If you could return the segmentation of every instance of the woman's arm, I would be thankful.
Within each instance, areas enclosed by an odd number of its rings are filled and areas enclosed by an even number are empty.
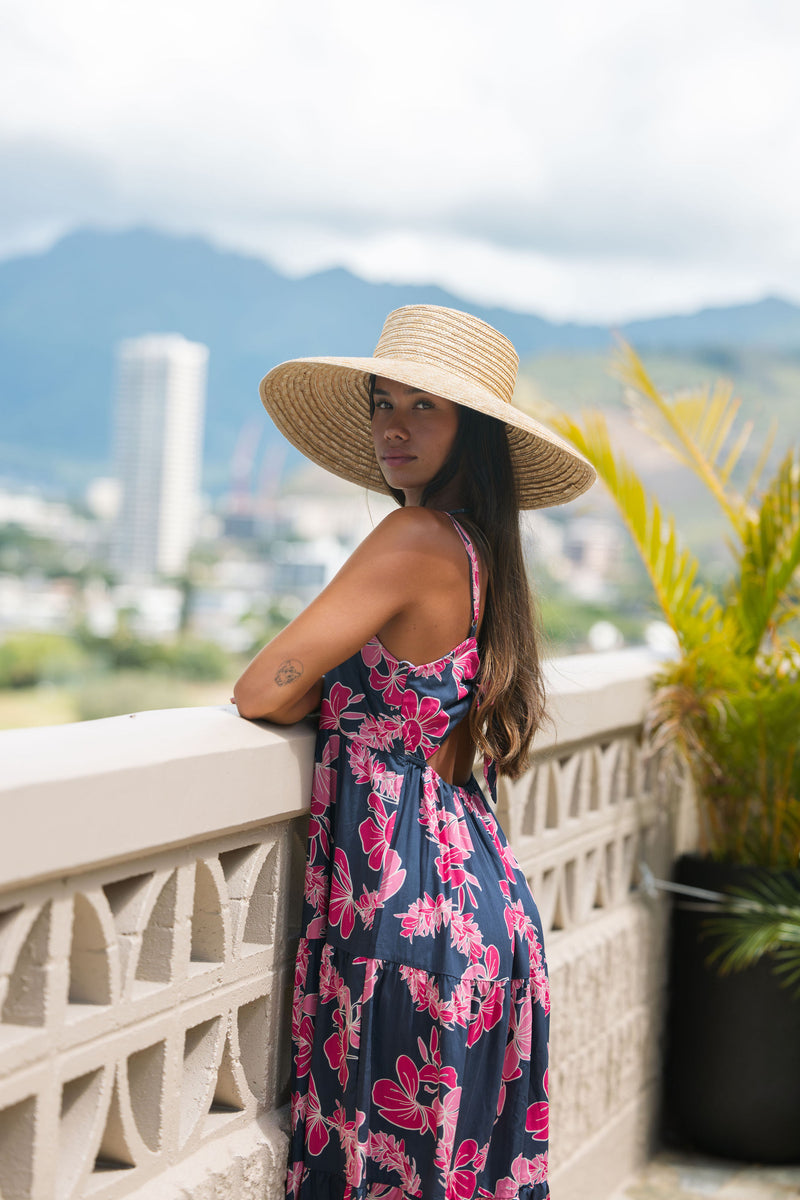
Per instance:
[[[321,676],[297,701],[283,706],[268,714],[268,719],[276,723],[288,725],[293,724],[319,709],[322,697],[323,680]]]
[[[242,717],[263,718],[287,725],[301,719],[320,704],[323,675],[355,653],[389,621],[419,602],[424,565],[429,568],[429,557],[420,546],[432,514],[420,509],[400,509],[386,517],[355,551],[323,592],[256,655],[234,686],[234,700]]]

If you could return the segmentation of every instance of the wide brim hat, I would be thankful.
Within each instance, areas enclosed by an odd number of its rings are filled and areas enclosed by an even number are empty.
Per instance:
[[[390,312],[372,357],[314,357],[291,360],[273,368],[260,382],[261,400],[280,432],[308,458],[338,476],[378,492],[390,493],[376,460],[371,429],[369,398],[370,377],[375,375],[440,396],[505,423],[520,508],[530,509],[562,504],[583,493],[595,480],[595,469],[572,447],[511,403],[519,361],[512,343],[494,328],[470,314],[439,306],[413,305]]]

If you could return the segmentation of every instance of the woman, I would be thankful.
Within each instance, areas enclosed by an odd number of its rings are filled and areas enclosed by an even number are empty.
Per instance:
[[[547,1049],[549,996],[539,916],[526,882],[471,771],[476,748],[484,755],[487,789],[495,801],[495,771],[519,775],[543,711],[543,693],[519,536],[518,509],[564,502],[589,487],[594,473],[584,459],[510,404],[518,361],[510,342],[482,321],[454,310],[417,305],[390,313],[373,359],[301,359],[276,368],[261,382],[262,401],[283,433],[308,456],[340,476],[393,494],[401,506],[369,535],[322,594],[255,657],[234,687],[240,714],[290,724],[320,708],[302,924],[293,1007],[292,1143],[287,1195],[312,1200],[512,1198],[538,1200],[547,1195]]]

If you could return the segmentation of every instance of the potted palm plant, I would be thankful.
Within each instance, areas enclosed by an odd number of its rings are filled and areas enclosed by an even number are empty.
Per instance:
[[[619,510],[648,574],[658,603],[676,638],[677,654],[658,671],[646,727],[654,749],[674,753],[688,768],[696,796],[700,835],[699,853],[677,860],[675,878],[682,885],[716,895],[750,891],[722,907],[679,900],[674,906],[669,1015],[665,1059],[667,1129],[702,1150],[739,1158],[775,1162],[800,1161],[800,998],[777,980],[766,958],[776,950],[791,952],[800,894],[800,596],[796,579],[800,562],[800,454],[791,448],[768,479],[769,435],[744,487],[734,484],[751,429],[740,421],[739,404],[727,384],[669,397],[659,392],[635,352],[622,342],[614,366],[637,424],[698,476],[726,519],[731,571],[721,587],[706,583],[698,561],[613,441],[601,413],[549,414],[550,423],[592,462]],[[717,907],[717,925],[709,926],[709,910]],[[719,966],[744,969],[720,975]]]

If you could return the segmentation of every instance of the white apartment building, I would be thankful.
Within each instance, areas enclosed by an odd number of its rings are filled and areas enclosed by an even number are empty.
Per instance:
[[[150,335],[124,341],[119,346],[116,403],[115,460],[122,493],[112,548],[112,562],[122,575],[131,578],[182,572],[195,534],[198,506],[208,348],[180,335]]]

